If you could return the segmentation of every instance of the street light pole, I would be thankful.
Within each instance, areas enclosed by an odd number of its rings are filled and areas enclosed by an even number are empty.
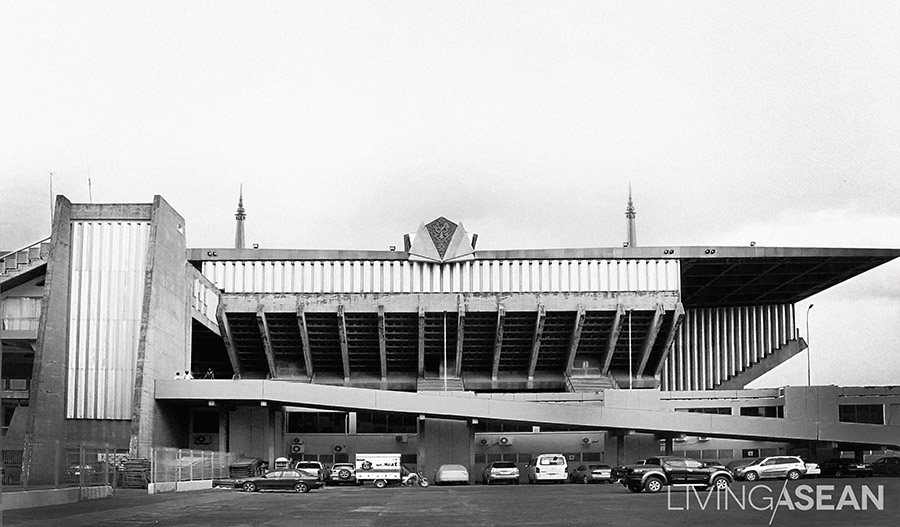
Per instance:
[[[811,386],[810,359],[810,346],[809,323],[809,314],[814,304],[809,304],[806,315],[807,342],[807,366],[808,386]]]

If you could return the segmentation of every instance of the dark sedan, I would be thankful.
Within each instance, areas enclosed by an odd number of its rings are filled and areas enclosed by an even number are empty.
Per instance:
[[[258,490],[291,490],[304,493],[308,492],[312,489],[317,489],[323,486],[323,482],[314,475],[304,471],[303,470],[277,470],[269,472],[263,476],[238,479],[234,482],[235,487],[248,492],[254,492]]]
[[[881,475],[900,476],[900,457],[890,456],[886,457],[883,457],[875,461],[872,465],[874,473]]]
[[[837,477],[852,476],[860,477],[872,475],[874,471],[871,464],[847,458],[835,458],[819,464],[822,476],[833,476]]]

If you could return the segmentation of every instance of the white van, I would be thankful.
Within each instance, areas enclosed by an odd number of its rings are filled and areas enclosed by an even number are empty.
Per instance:
[[[567,466],[567,462],[565,456],[561,454],[540,454],[529,461],[525,468],[525,472],[528,479],[529,483],[550,482],[565,483],[568,477]]]

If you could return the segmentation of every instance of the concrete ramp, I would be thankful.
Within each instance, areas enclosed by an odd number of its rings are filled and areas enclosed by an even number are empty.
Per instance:
[[[607,397],[602,406],[594,399],[579,400],[583,394],[493,394],[405,392],[334,386],[272,380],[196,380],[190,381],[156,380],[155,397],[157,401],[193,403],[205,401],[257,404],[261,402],[335,410],[377,411],[419,415],[436,418],[457,419],[483,419],[611,430],[628,430],[665,435],[684,434],[698,436],[784,441],[811,440],[890,446],[900,445],[900,427],[842,423],[824,423],[778,418],[766,418],[681,412],[659,409],[660,393],[653,390],[612,390],[624,393],[619,397]],[[610,407],[612,398],[619,402]]]

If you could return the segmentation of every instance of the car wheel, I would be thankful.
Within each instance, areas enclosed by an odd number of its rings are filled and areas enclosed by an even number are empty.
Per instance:
[[[725,476],[720,476],[713,479],[712,485],[716,490],[721,491],[726,489],[730,485],[730,481]]]
[[[243,490],[247,492],[254,492],[257,490],[257,486],[255,483],[251,482],[245,482],[242,487]]]
[[[801,477],[801,473],[797,470],[792,470],[788,472],[787,477],[788,479],[793,481],[797,480]]]
[[[374,484],[375,488],[382,489],[386,487],[386,481],[381,479],[377,479],[379,480],[375,480]]]
[[[589,482],[589,478],[588,476],[584,476],[582,481],[584,484],[588,484]]]
[[[650,493],[657,493],[661,491],[665,483],[660,478],[654,477],[650,477],[644,484],[644,488]]]
[[[643,489],[639,484],[635,484],[631,483],[627,485],[628,490],[635,493],[640,493]]]
[[[842,470],[839,469],[835,471],[834,475],[835,477],[840,478],[844,475]]]
[[[520,481],[517,479],[513,481],[514,486],[515,485],[519,485]]]
[[[350,474],[349,470],[343,469],[339,471],[338,476],[341,479],[345,480],[350,478]]]
[[[294,485],[294,491],[301,493],[307,493],[311,490],[310,489],[309,485],[303,482],[299,482]]]
[[[759,475],[755,472],[751,471],[745,473],[744,478],[747,481],[753,482],[759,479]]]

